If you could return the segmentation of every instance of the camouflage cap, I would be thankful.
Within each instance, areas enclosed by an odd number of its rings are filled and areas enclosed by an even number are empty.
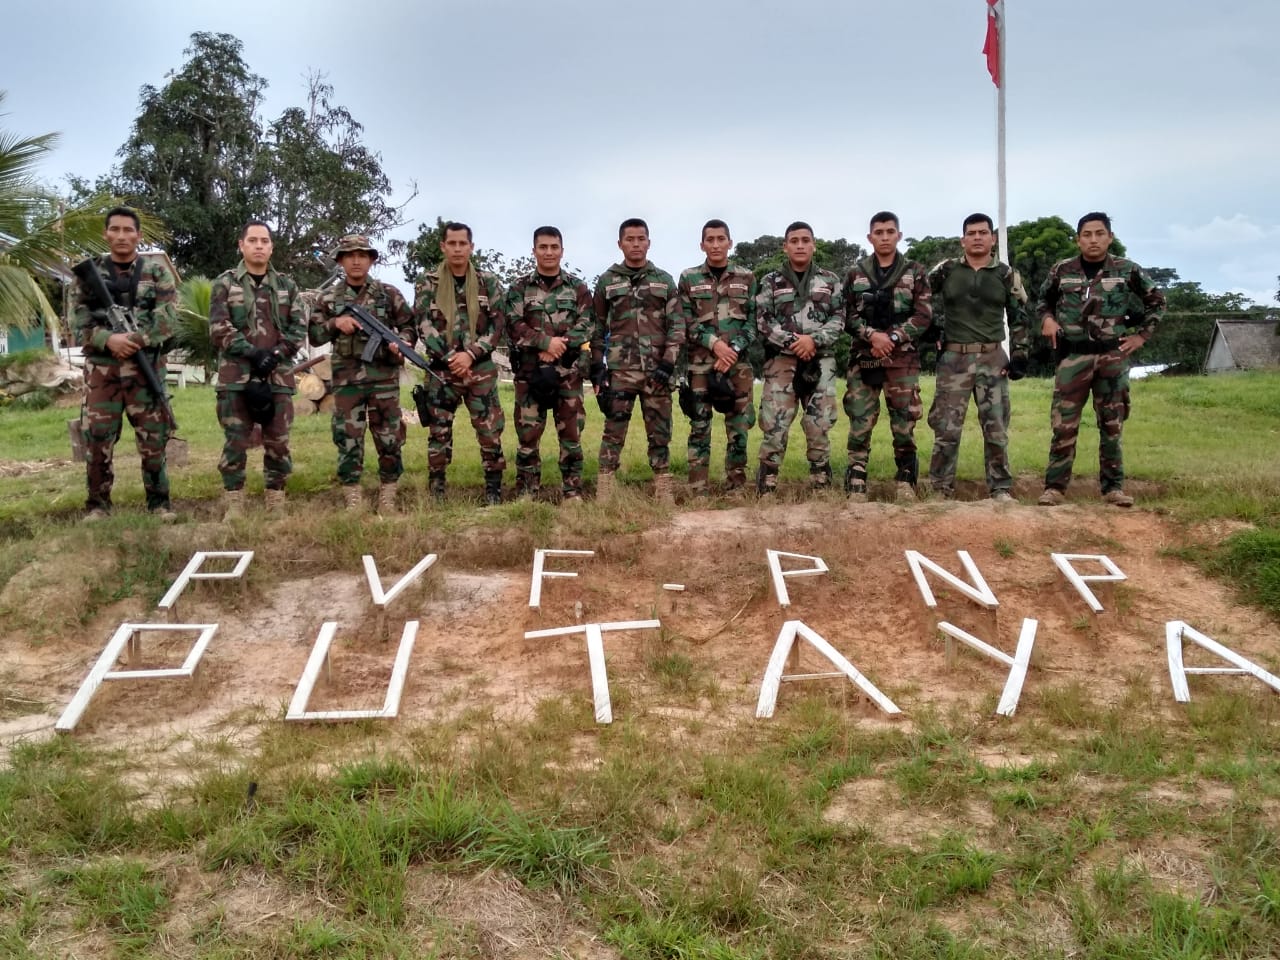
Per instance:
[[[341,237],[331,256],[335,260],[340,259],[343,254],[358,251],[366,251],[376,260],[379,256],[377,249],[373,247],[366,235],[354,234],[349,234]]]

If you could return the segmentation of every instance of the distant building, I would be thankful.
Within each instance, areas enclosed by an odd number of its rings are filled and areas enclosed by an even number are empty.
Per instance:
[[[1221,319],[1216,321],[1205,363],[1205,373],[1273,367],[1280,367],[1280,320],[1273,316],[1257,319]]]

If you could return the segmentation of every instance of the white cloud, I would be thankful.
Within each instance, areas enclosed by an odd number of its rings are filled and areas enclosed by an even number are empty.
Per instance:
[[[1170,238],[1177,243],[1204,248],[1236,247],[1242,245],[1249,246],[1270,241],[1280,243],[1280,225],[1266,225],[1257,223],[1250,217],[1240,212],[1230,217],[1216,216],[1206,223],[1196,226],[1172,225],[1169,229]]]

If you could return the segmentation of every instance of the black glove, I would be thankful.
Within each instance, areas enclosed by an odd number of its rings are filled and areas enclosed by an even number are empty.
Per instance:
[[[589,378],[594,387],[598,390],[602,389],[607,369],[605,362],[602,360],[591,362],[589,370]]]
[[[650,375],[650,379],[657,385],[664,388],[668,388],[672,377],[674,373],[674,365],[667,361],[660,361]]]
[[[1024,378],[1028,372],[1029,362],[1027,355],[1020,354],[1014,354],[1010,361],[1008,367],[1008,379],[1012,381],[1016,381]]]
[[[279,364],[281,357],[275,352],[260,348],[254,348],[250,355],[250,363],[253,374],[263,379],[268,378]]]

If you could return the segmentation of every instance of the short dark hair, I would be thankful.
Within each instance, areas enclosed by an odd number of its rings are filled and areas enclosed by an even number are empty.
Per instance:
[[[962,234],[967,231],[968,226],[980,223],[985,223],[990,231],[994,232],[995,226],[990,216],[982,213],[973,213],[964,219],[962,227]]]
[[[271,228],[265,221],[258,219],[252,219],[245,222],[240,231],[239,239],[244,240],[247,235],[248,230],[252,227],[257,226],[263,227],[267,230],[269,237],[273,236]]]
[[[703,225],[701,233],[701,239],[705,239],[705,235],[708,229],[724,229],[726,236],[731,238],[731,234],[728,225],[724,220],[714,218],[709,220]]]
[[[126,217],[132,220],[136,229],[140,231],[140,219],[136,210],[127,206],[121,205],[117,205],[108,210],[104,219],[104,227],[109,227],[113,217],[120,216]]]
[[[441,230],[441,240],[443,241],[449,232],[465,231],[468,242],[472,242],[473,238],[471,228],[465,223],[455,221],[451,221],[444,224]]]
[[[814,234],[813,228],[806,222],[800,221],[794,221],[785,228],[784,233],[784,242],[792,232],[799,230],[807,230],[812,237]]]
[[[545,225],[536,228],[533,234],[533,242],[536,247],[539,236],[548,236],[553,237],[563,245],[563,238],[560,230],[553,226]]]
[[[628,228],[634,228],[638,227],[644,229],[647,238],[649,234],[649,229],[647,224],[642,218],[627,218],[620,224],[618,237],[620,241]]]
[[[869,232],[874,229],[876,223],[892,222],[896,228],[900,228],[900,224],[898,216],[894,213],[886,210],[878,212],[872,215],[869,222]]]
[[[1095,221],[1099,221],[1104,225],[1108,233],[1113,232],[1110,218],[1106,213],[1098,211],[1093,211],[1086,214],[1079,219],[1077,226],[1077,234],[1081,233],[1086,222]]]

